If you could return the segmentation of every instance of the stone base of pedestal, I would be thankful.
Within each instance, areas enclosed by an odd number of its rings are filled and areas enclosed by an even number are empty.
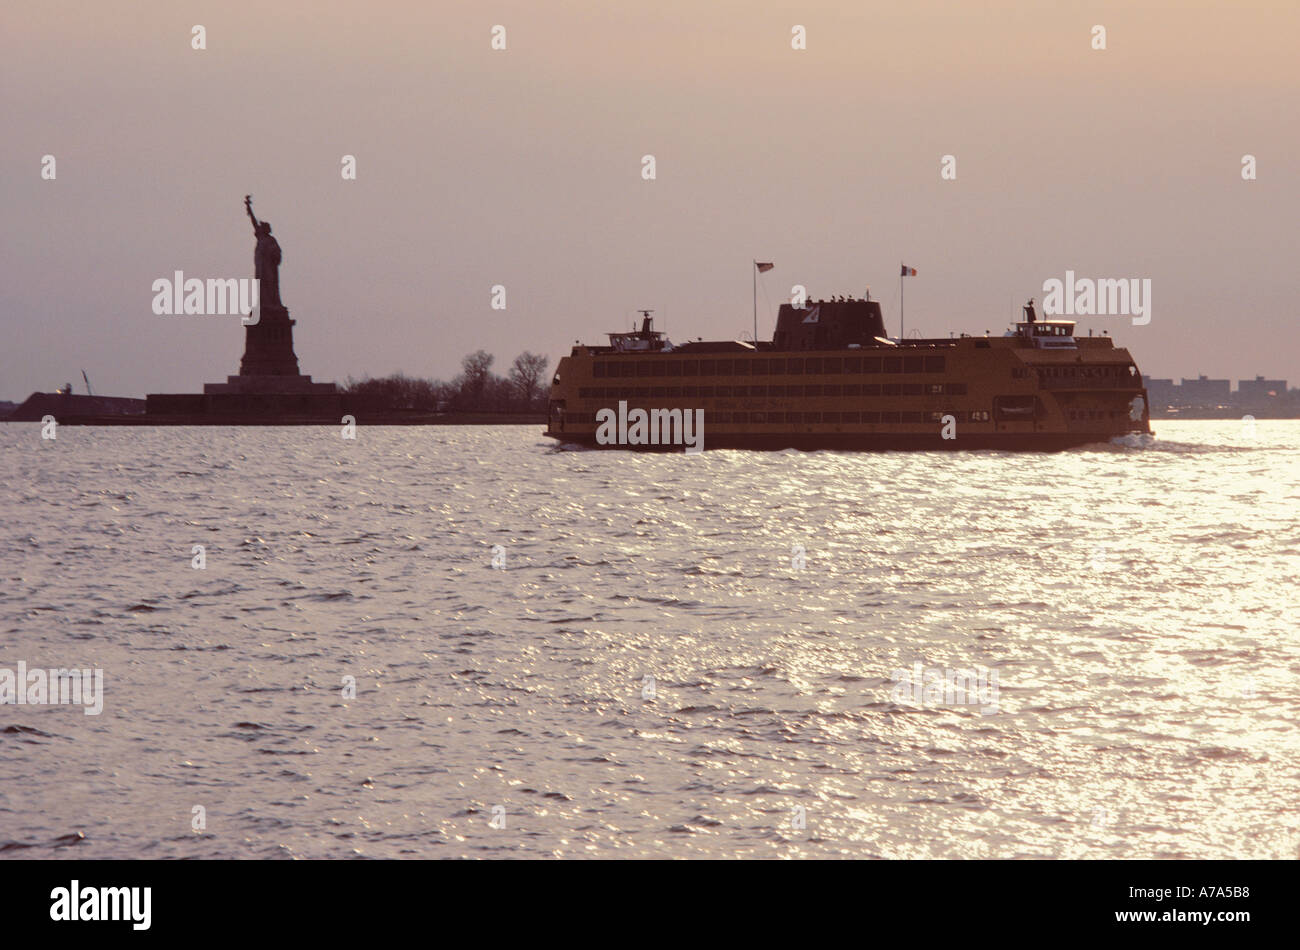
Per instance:
[[[282,376],[265,376],[238,375],[227,377],[226,383],[209,383],[204,385],[204,395],[250,394],[289,394],[328,395],[337,393],[337,384],[313,382],[312,377],[308,375]]]
[[[195,394],[147,394],[146,399],[146,416],[166,417],[170,420],[198,424],[217,422],[224,424],[274,424],[278,421],[293,422],[308,420],[339,423],[344,413],[343,396],[332,384],[312,384],[331,390],[327,392],[226,392]]]

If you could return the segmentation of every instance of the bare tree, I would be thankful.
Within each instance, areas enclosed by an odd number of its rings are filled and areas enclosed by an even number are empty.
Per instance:
[[[490,369],[494,359],[493,355],[481,349],[462,358],[462,373],[461,377],[462,393],[470,400],[474,402],[481,400],[491,375]]]
[[[516,357],[509,372],[509,380],[526,408],[531,408],[539,395],[549,362],[548,358],[542,355],[525,351]]]

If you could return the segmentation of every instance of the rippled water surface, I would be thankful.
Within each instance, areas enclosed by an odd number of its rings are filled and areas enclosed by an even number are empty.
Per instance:
[[[1049,455],[706,452],[698,457],[559,450],[533,427],[362,428],[347,442],[336,428],[64,428],[48,443],[34,424],[0,426],[0,666],[103,668],[104,713],[90,717],[74,706],[0,706],[0,854],[9,857],[387,857],[406,856],[1295,857],[1300,843],[1296,594],[1300,560],[1300,422],[1157,422],[1157,439]],[[896,693],[895,671],[936,668],[997,672],[996,709]],[[192,568],[193,545],[205,546],[206,569]]]

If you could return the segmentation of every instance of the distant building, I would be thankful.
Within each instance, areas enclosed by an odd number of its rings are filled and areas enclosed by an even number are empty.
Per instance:
[[[1285,380],[1270,380],[1257,375],[1254,380],[1238,380],[1238,399],[1243,402],[1257,402],[1279,397],[1285,396],[1287,392],[1287,384]]]
[[[1227,379],[1210,379],[1202,375],[1195,380],[1183,378],[1178,389],[1180,400],[1183,405],[1220,405],[1228,402],[1231,397],[1231,382]]]
[[[1154,406],[1169,406],[1177,404],[1178,389],[1172,379],[1156,379],[1149,376],[1144,376],[1143,381],[1148,393],[1149,403]]]

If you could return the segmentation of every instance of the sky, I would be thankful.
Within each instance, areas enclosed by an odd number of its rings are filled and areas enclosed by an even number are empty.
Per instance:
[[[560,358],[576,340],[599,342],[649,307],[671,338],[739,338],[752,328],[752,260],[776,263],[759,281],[759,337],[770,338],[777,306],[802,284],[813,298],[871,290],[897,328],[900,262],[918,269],[905,288],[907,331],[1002,333],[1025,300],[1064,275],[1151,280],[1151,322],[1140,327],[1121,315],[1080,318],[1080,332],[1108,330],[1150,376],[1284,377],[1299,386],[1294,262],[1300,194],[1300,4],[1292,0],[1130,0],[1123,2],[984,0],[584,3],[567,0],[468,2],[73,2],[45,0],[0,8],[0,275],[0,397],[18,400],[88,374],[97,393],[194,392],[237,371],[244,333],[235,316],[155,315],[152,283],[177,271],[198,278],[252,277],[254,238],[242,204],[248,193],[284,249],[280,279],[302,371],[324,381],[393,373],[452,378],[464,353],[486,348],[500,373],[524,349]],[[1243,155],[1255,156],[1256,179],[1243,180]],[[344,155],[356,156],[356,179],[342,177]],[[193,49],[193,26],[204,26],[206,49]],[[941,177],[944,155],[954,156],[956,178]],[[792,49],[794,27],[804,27],[807,49]],[[492,308],[494,286],[505,287],[505,310]],[[491,48],[496,25],[505,27],[505,50]],[[654,155],[654,179],[643,178],[644,156]],[[1094,49],[1096,25],[1105,28],[1105,49]]]

